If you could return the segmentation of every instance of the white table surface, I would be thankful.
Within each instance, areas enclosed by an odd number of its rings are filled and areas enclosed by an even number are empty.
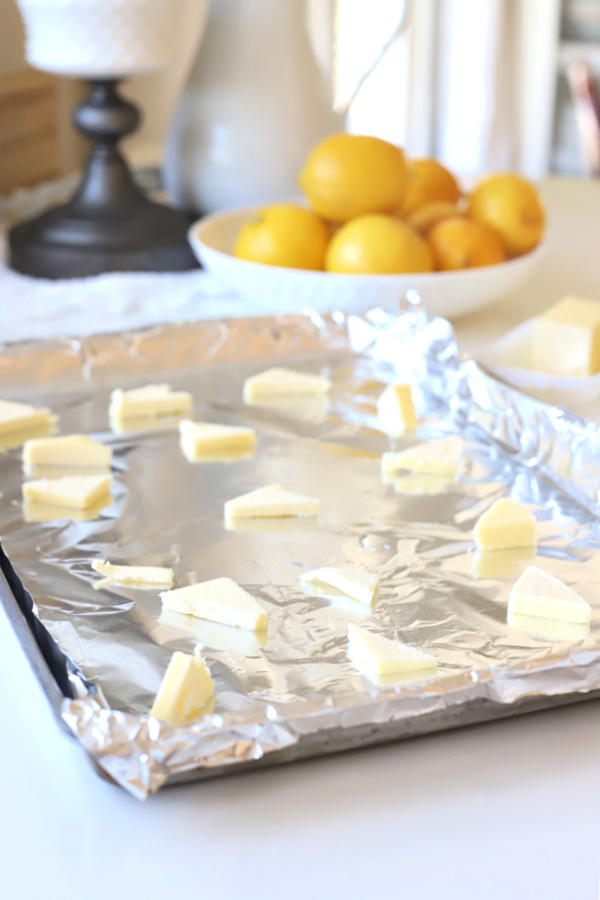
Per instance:
[[[95,775],[81,750],[59,730],[7,620],[0,613],[0,899],[113,898],[187,896],[202,898],[372,898],[380,891],[410,900],[484,898],[597,900],[599,893],[600,827],[600,700],[542,713],[266,771],[167,790],[143,804]],[[543,187],[550,211],[549,260],[528,285],[496,306],[456,324],[464,348],[478,351],[503,331],[570,292],[600,297],[600,254],[597,237],[600,214],[600,184],[549,182]],[[41,327],[39,314],[30,309],[17,316],[3,304],[3,275],[0,270],[0,323],[9,322],[13,334]],[[47,310],[48,334],[57,322]],[[81,323],[82,312],[73,311],[75,322]]]

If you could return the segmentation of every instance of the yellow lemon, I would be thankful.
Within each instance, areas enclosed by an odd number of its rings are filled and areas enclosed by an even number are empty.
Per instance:
[[[471,218],[492,228],[501,236],[509,256],[519,256],[532,250],[541,240],[545,227],[545,211],[536,189],[529,181],[515,174],[502,174],[488,177],[476,187],[469,199],[469,214]]]
[[[441,201],[456,204],[461,194],[460,188],[453,174],[436,160],[432,158],[408,160],[408,172],[409,176],[408,185],[403,202],[398,208],[398,213],[406,216],[421,207],[434,202]]]
[[[291,204],[280,204],[267,207],[261,210],[241,228],[236,240],[234,251],[235,256],[242,259],[277,266],[318,270],[323,268],[326,248],[329,241],[330,233],[327,227],[314,212]]]
[[[314,210],[324,218],[334,222],[345,222],[358,216],[374,212],[388,212],[396,208],[403,200],[408,180],[405,158],[401,149],[387,142],[374,137],[341,133],[330,136],[317,145],[310,153],[299,178],[300,187]]]
[[[416,273],[433,271],[432,254],[425,240],[407,224],[389,216],[378,214],[372,214],[356,218],[342,226],[331,239],[326,253],[325,266],[327,271],[341,273],[368,274]]]
[[[498,264],[507,259],[501,239],[493,230],[482,224],[465,218],[455,218],[442,221],[430,232],[428,240],[433,253],[436,268],[440,270],[456,270]]]
[[[435,226],[446,219],[460,217],[464,214],[456,204],[442,201],[438,201],[420,207],[407,216],[406,221],[425,238]]]

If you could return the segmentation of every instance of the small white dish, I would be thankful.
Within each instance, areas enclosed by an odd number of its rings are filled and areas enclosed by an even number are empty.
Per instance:
[[[532,368],[532,342],[536,319],[535,317],[526,320],[493,343],[481,357],[481,361],[494,374],[523,391],[572,409],[578,407],[600,396],[600,373],[590,376],[560,376],[537,371]]]
[[[188,235],[193,251],[206,270],[212,274],[224,285],[243,296],[255,311],[265,313],[298,312],[308,307],[321,311],[336,309],[355,312],[374,307],[396,310],[409,289],[417,292],[428,315],[456,318],[490,304],[522,283],[534,270],[545,251],[543,245],[526,255],[499,265],[453,272],[387,275],[351,275],[277,267],[238,259],[232,255],[236,237],[242,225],[267,204],[262,204],[210,215],[192,225]]]

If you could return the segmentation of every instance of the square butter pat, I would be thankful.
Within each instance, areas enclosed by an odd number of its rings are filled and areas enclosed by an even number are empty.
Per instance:
[[[36,408],[28,404],[5,400],[0,400],[0,434],[4,434],[20,430],[27,429],[47,424],[50,425],[52,421],[52,415],[50,410],[46,408]]]
[[[330,586],[352,598],[364,604],[371,605],[374,601],[379,584],[379,579],[375,574],[358,570],[328,567],[322,567],[305,573],[300,577],[300,581],[304,582]]]
[[[157,385],[151,384],[143,387],[125,391],[116,388],[112,393],[109,408],[109,414],[110,418],[155,417],[182,414],[191,412],[193,407],[193,399],[190,393],[183,391],[173,391],[168,384]]]
[[[267,626],[267,613],[263,608],[251,595],[232,580],[224,577],[161,593],[162,604],[165,609],[194,616],[215,622],[256,631],[266,630]]]
[[[185,420],[179,423],[181,446],[186,457],[194,459],[215,451],[230,450],[253,452],[256,446],[256,434],[254,429],[240,426],[233,426]]]
[[[383,637],[350,622],[348,626],[348,654],[352,660],[363,673],[380,675],[436,669],[437,661],[435,657],[409,645]]]
[[[532,362],[534,370],[563,376],[588,376],[600,371],[600,302],[583,298],[567,297],[562,300],[536,319],[532,342]]]
[[[386,476],[393,476],[397,471],[402,469],[425,474],[437,475],[451,478],[455,476],[461,456],[463,442],[457,435],[444,438],[431,440],[399,452],[387,452],[382,455],[382,473]]]
[[[418,422],[415,411],[410,383],[389,384],[377,400],[378,420],[380,429],[390,436],[397,436],[406,431],[411,431],[415,429]]]
[[[507,498],[501,498],[477,520],[474,532],[475,541],[479,550],[501,550],[526,547],[534,547],[536,543],[536,519],[529,510]]]
[[[110,581],[117,581],[123,584],[135,584],[154,585],[162,587],[171,587],[173,582],[173,570],[167,567],[120,565],[114,565],[108,562],[95,560],[91,565],[92,569],[102,575]]]
[[[110,475],[78,475],[52,479],[39,479],[23,483],[22,490],[24,498],[38,502],[79,509],[85,509],[92,506],[107,495],[110,490],[112,479]]]
[[[29,440],[24,444],[22,458],[27,467],[45,466],[110,466],[112,458],[112,450],[87,435],[76,434],[52,437],[47,437]]]
[[[249,378],[244,382],[243,393],[245,402],[249,404],[259,404],[261,400],[277,397],[300,395],[305,396],[326,394],[330,390],[331,383],[329,379],[281,367],[274,367]]]
[[[508,609],[509,613],[583,624],[588,623],[591,617],[591,607],[583,598],[557,578],[535,566],[529,566],[512,587],[509,597]]]
[[[207,702],[214,692],[214,684],[206,664],[197,648],[193,655],[177,651],[172,656],[154,701],[150,714],[156,718],[177,725],[182,725],[201,715]]]
[[[233,499],[225,503],[225,517],[229,519],[261,517],[309,517],[317,515],[320,503],[318,499],[312,498],[286,490],[281,485],[269,485],[257,489]]]

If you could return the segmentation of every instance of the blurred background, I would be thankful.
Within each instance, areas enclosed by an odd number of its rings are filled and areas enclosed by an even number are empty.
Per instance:
[[[598,174],[598,129],[594,75],[600,75],[600,0],[419,0],[413,3],[408,27],[392,42],[370,75],[354,90],[369,59],[381,49],[382,36],[392,31],[402,0],[306,0],[311,42],[323,69],[328,71],[339,103],[353,96],[347,121],[349,130],[379,136],[406,147],[411,156],[434,155],[456,172],[465,174],[510,169],[535,178],[549,173]],[[75,171],[85,157],[85,143],[70,126],[71,109],[84,90],[81,83],[29,68],[24,61],[24,34],[15,0],[0,0],[0,195]],[[144,125],[124,146],[129,159],[138,166],[160,165],[173,112],[196,53],[202,51],[203,13],[197,0],[182,0],[183,15],[173,19],[179,53],[167,70],[130,79],[124,92],[142,106]]]

